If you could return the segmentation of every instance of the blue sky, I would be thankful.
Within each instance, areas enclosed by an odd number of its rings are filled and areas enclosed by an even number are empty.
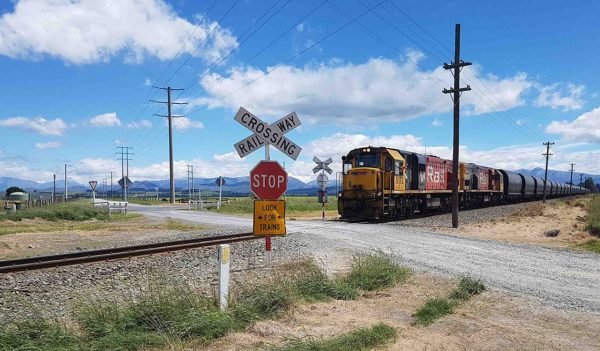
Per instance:
[[[296,163],[274,150],[271,156],[285,163],[291,175],[310,181],[313,155],[336,159],[354,147],[379,144],[450,157],[452,102],[441,90],[452,85],[452,75],[440,67],[453,59],[454,23],[462,24],[462,58],[475,64],[462,72],[463,84],[470,84],[474,90],[463,94],[461,126],[462,160],[511,169],[543,166],[542,141],[555,140],[551,168],[566,170],[573,161],[577,170],[600,173],[600,116],[596,57],[600,56],[597,40],[600,29],[595,23],[600,3],[593,1],[564,2],[554,1],[474,1],[276,0],[214,0],[202,1],[124,0],[116,2],[49,0],[14,0],[0,4],[0,90],[0,175],[47,181],[68,162],[73,180],[83,182],[121,169],[114,156],[115,146],[133,146],[132,179],[164,179],[168,177],[168,150],[166,122],[152,113],[166,114],[166,108],[147,99],[165,100],[166,93],[150,86],[187,87],[173,96],[190,104],[174,110],[189,117],[176,121],[174,140],[177,177],[184,177],[187,163],[195,165],[197,176],[243,176],[263,154],[261,150],[242,160],[235,153],[232,145],[250,133],[232,119],[240,105],[270,122],[296,110],[303,124],[287,136],[305,149]]]

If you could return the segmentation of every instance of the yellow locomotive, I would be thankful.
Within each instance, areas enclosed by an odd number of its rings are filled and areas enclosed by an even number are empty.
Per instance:
[[[343,164],[342,188],[338,195],[338,211],[342,218],[357,219],[401,218],[409,216],[414,213],[434,210],[445,211],[451,208],[451,188],[452,162],[438,157],[390,148],[369,146],[352,150],[342,158]],[[461,207],[501,201],[503,192],[503,174],[497,170],[468,163],[460,163],[459,183]]]

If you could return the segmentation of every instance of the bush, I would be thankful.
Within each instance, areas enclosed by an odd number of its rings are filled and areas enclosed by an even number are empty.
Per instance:
[[[344,280],[349,286],[369,291],[384,288],[390,287],[397,283],[405,281],[411,275],[411,270],[395,263],[391,257],[382,255],[368,255],[370,256],[359,257],[355,258],[349,276]]]
[[[468,300],[472,296],[482,293],[485,289],[485,285],[479,280],[468,277],[464,277],[460,280],[458,288],[453,291],[450,295],[450,299],[464,300]]]

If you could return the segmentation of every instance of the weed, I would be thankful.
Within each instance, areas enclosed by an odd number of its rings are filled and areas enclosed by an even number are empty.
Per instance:
[[[274,351],[357,351],[370,350],[383,345],[396,338],[397,332],[393,327],[380,323],[370,328],[363,328],[332,338],[324,340],[295,341],[284,346],[272,349]]]
[[[600,236],[600,197],[594,197],[591,202],[589,208],[587,219],[587,225],[586,229],[593,235]]]
[[[294,289],[299,296],[304,299],[310,301],[319,301],[331,298],[342,300],[349,300],[356,299],[357,295],[357,290],[342,280],[330,280],[327,276],[314,261],[309,261],[301,265],[302,269],[298,273],[293,279]]]
[[[271,281],[258,284],[246,285],[241,288],[234,304],[235,314],[244,320],[248,321],[275,316],[289,309],[293,303],[293,292],[288,281]]]
[[[450,300],[443,298],[434,298],[432,299],[428,299],[425,304],[416,311],[413,315],[415,318],[414,324],[420,325],[427,326],[434,322],[437,319],[445,315],[453,313],[454,304]]]
[[[405,281],[411,275],[411,270],[401,266],[394,262],[392,257],[383,255],[368,255],[370,256],[356,257],[352,265],[351,271],[345,281],[349,286],[369,291],[384,288],[390,287],[397,283]]]
[[[479,280],[469,277],[464,277],[460,280],[458,288],[452,291],[449,297],[452,299],[461,300],[467,300],[471,297],[478,294],[482,293],[485,289],[485,285]]]
[[[72,350],[79,350],[80,345],[78,337],[73,333],[67,330],[64,326],[57,322],[52,320],[46,320],[41,317],[30,318],[19,321],[16,321],[4,326],[0,332],[0,350],[43,350],[47,351]]]

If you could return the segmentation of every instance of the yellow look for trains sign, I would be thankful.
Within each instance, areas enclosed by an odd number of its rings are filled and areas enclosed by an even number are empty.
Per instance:
[[[254,205],[254,220],[253,231],[254,235],[267,236],[286,235],[285,216],[285,200],[255,200]]]

